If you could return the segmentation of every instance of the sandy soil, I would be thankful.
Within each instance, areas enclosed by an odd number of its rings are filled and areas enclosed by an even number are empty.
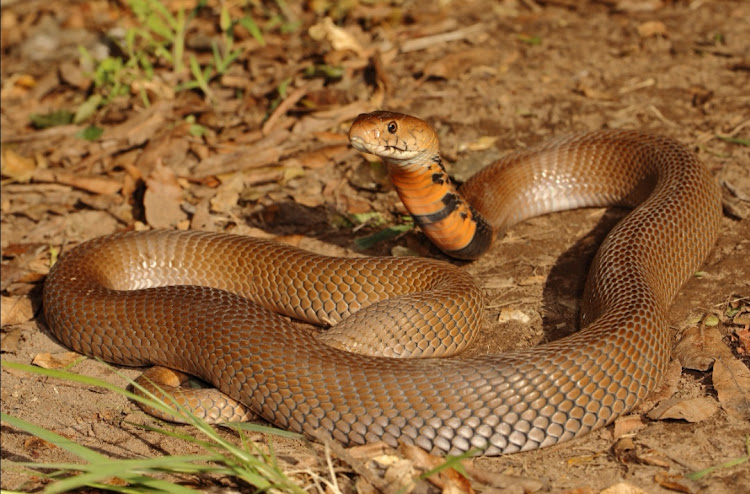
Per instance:
[[[82,240],[142,223],[257,233],[256,227],[323,253],[355,252],[354,241],[383,227],[351,224],[355,214],[378,212],[387,225],[401,222],[402,210],[394,191],[360,155],[346,148],[344,136],[353,115],[380,107],[414,114],[432,123],[439,132],[449,171],[460,180],[504,153],[558,135],[607,127],[640,129],[672,136],[695,150],[724,188],[727,204],[717,245],[706,261],[703,276],[688,281],[669,312],[675,339],[709,315],[716,315],[723,342],[747,365],[736,333],[743,328],[726,311],[750,305],[750,221],[746,216],[750,189],[750,4],[741,1],[643,2],[502,1],[406,2],[360,4],[341,18],[340,25],[356,44],[334,50],[329,40],[312,41],[307,29],[323,18],[293,5],[301,25],[294,34],[270,34],[263,48],[246,36],[237,74],[259,87],[243,86],[241,99],[229,76],[216,81],[213,107],[195,92],[153,98],[166,105],[157,112],[144,110],[137,96],[117,99],[94,122],[106,131],[97,144],[73,137],[84,125],[43,132],[29,126],[29,114],[76,107],[86,97],[86,81],[78,88],[67,71],[79,61],[75,45],[91,43],[97,29],[118,25],[106,2],[72,2],[69,10],[37,2],[3,3],[2,118],[3,165],[2,228],[4,313],[9,306],[30,303],[38,316],[3,320],[3,360],[30,363],[39,353],[67,351],[47,331],[39,310],[41,289],[52,247],[66,249]],[[622,456],[612,425],[575,441],[542,450],[496,458],[480,457],[468,461],[479,469],[543,480],[542,492],[596,492],[624,481],[647,492],[750,493],[750,464],[746,462],[692,482],[685,475],[744,455],[750,423],[720,401],[709,371],[684,370],[672,380],[676,399],[704,397],[718,406],[714,414],[695,422],[642,418],[645,426],[631,435],[632,449]],[[538,217],[516,227],[482,259],[464,266],[484,287],[488,303],[484,331],[469,354],[491,354],[561,338],[573,331],[586,268],[604,234],[624,212],[617,210],[583,210]],[[126,422],[154,423],[131,403],[115,393],[4,369],[2,373],[2,411],[49,429],[115,458],[184,453],[184,443],[136,429]],[[73,461],[69,455],[4,423],[2,427],[3,489],[40,490],[45,482],[16,471],[12,461]],[[295,464],[322,465],[321,447],[274,437],[277,454]],[[367,254],[387,254],[398,245],[425,256],[441,257],[419,232],[412,231],[363,251]],[[166,219],[159,217],[147,194],[164,199],[164,187],[178,187],[178,212]],[[125,386],[125,380],[103,364],[86,359],[72,370]],[[314,63],[342,66],[343,76],[322,83],[302,77],[303,68]],[[268,159],[268,163],[243,169],[208,159],[227,150],[245,150],[239,160]],[[264,120],[276,86],[291,77],[286,107]],[[181,123],[192,105],[209,135],[196,138]],[[17,156],[32,162],[31,181],[8,172],[5,165]],[[141,115],[165,117],[155,131],[141,137],[133,120]],[[42,51],[43,34],[60,42],[46,56]],[[204,489],[231,484],[208,480],[194,485]],[[122,368],[123,375],[134,378],[140,370]],[[162,165],[176,174],[163,180]],[[482,482],[475,481],[474,489],[490,492]],[[508,315],[528,318],[523,324]]]

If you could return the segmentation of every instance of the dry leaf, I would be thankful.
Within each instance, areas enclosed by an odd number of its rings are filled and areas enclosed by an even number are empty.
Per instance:
[[[150,80],[136,80],[130,85],[131,93],[136,94],[146,90],[152,98],[160,100],[173,100],[175,97],[175,89],[173,85],[164,81],[159,78],[155,78]]]
[[[628,437],[619,439],[613,446],[612,450],[615,457],[622,463],[629,463],[633,462],[636,458],[635,453],[636,448],[632,438],[626,438]]]
[[[14,328],[5,328],[0,335],[0,351],[3,353],[15,353],[18,349],[19,344],[23,333],[23,327],[16,327]]]
[[[331,145],[307,152],[298,154],[295,159],[299,160],[300,165],[307,168],[316,169],[323,168],[327,166],[331,167],[339,163],[355,153],[349,146],[339,145]]]
[[[460,144],[458,150],[461,151],[467,150],[470,151],[483,151],[492,148],[497,140],[498,140],[498,136],[483,136],[476,139],[476,140],[466,144]]]
[[[521,286],[527,286],[540,285],[545,283],[547,278],[546,275],[540,275],[533,275],[525,278],[521,280],[517,283]]]
[[[323,185],[317,181],[313,181],[312,180],[304,184],[304,186],[296,188],[291,194],[293,199],[296,203],[307,207],[314,208],[324,205],[326,201],[322,194]]]
[[[750,420],[750,370],[739,360],[733,357],[731,358],[723,358],[717,359],[714,365],[712,376],[713,384],[722,407],[729,414],[741,420]]]
[[[434,33],[403,41],[400,46],[400,53],[406,53],[441,46],[447,43],[466,39],[476,34],[481,33],[486,30],[486,25],[481,22],[454,30],[450,31],[442,31],[447,28],[450,29],[457,25],[455,19],[448,19],[445,23],[433,24],[425,31]]]
[[[415,480],[418,474],[414,470],[412,462],[406,459],[399,458],[387,467],[383,476],[388,485],[396,488],[393,492],[399,492],[410,493],[414,491],[416,485]]]
[[[626,12],[640,12],[653,11],[664,7],[664,0],[618,0],[615,5],[616,10]]]
[[[153,172],[146,180],[146,191],[143,199],[146,219],[149,225],[155,228],[173,228],[188,217],[181,207],[183,199],[183,192],[173,171],[159,162]]]
[[[663,22],[659,21],[648,21],[638,25],[637,30],[639,35],[644,38],[656,36],[667,36],[667,30],[666,26]]]
[[[149,177],[160,164],[172,168],[176,174],[189,175],[189,169],[187,155],[190,145],[189,140],[184,137],[188,134],[189,124],[183,123],[168,131],[152,136],[142,151],[137,157],[133,163],[140,177]]]
[[[68,367],[80,359],[86,358],[79,354],[74,352],[65,352],[61,353],[41,353],[36,355],[31,364],[47,369],[60,369]]]
[[[636,457],[638,461],[644,464],[666,468],[670,468],[673,464],[666,456],[661,453],[657,451],[651,450],[643,452],[637,452]]]
[[[215,154],[199,162],[193,169],[193,178],[202,178],[211,175],[221,175],[247,169],[263,167],[278,162],[281,154],[276,138],[281,135],[288,136],[288,132],[284,129],[276,129],[279,133],[273,132],[260,142],[251,146],[241,146],[233,152],[225,154]]]
[[[11,296],[13,297],[2,296],[0,299],[0,325],[5,326],[25,322],[33,318],[33,311],[30,298],[23,296]]]
[[[24,267],[17,266],[15,264],[4,264],[0,272],[0,286],[4,290],[11,284],[17,282],[26,282],[26,278],[30,272]]]
[[[649,494],[643,490],[637,487],[627,483],[623,482],[609,487],[599,492],[599,494]]]
[[[348,138],[346,134],[338,132],[325,131],[321,131],[313,134],[316,140],[328,146],[334,148],[338,146],[343,146],[347,148],[349,147],[348,142]]]
[[[699,491],[692,481],[679,474],[675,474],[663,472],[660,472],[654,475],[654,481],[666,489],[686,493],[691,493]]]
[[[396,458],[394,449],[382,441],[377,441],[379,442],[370,443],[358,446],[354,446],[346,450],[354,459],[365,460],[375,459],[383,456],[393,456]]]
[[[82,176],[60,170],[39,169],[34,174],[35,181],[42,182],[49,182],[67,185],[83,190],[103,195],[110,195],[115,193],[122,188],[122,184],[118,181],[100,176]]]
[[[735,330],[738,341],[738,346],[737,350],[740,355],[744,355],[746,356],[750,355],[750,329],[746,328]]]
[[[640,415],[628,415],[626,416],[622,416],[615,420],[614,428],[614,432],[613,434],[616,439],[626,435],[634,433],[646,427],[646,425]]]
[[[579,93],[591,99],[607,101],[611,100],[615,98],[614,94],[611,92],[592,87],[584,81],[578,81],[575,90]]]
[[[717,358],[732,358],[731,350],[722,342],[722,337],[717,328],[713,327],[693,327],[686,330],[679,342],[676,345],[673,352],[673,356],[679,360],[683,368],[702,371],[709,370]]]
[[[521,310],[506,307],[502,308],[496,322],[503,323],[507,323],[511,321],[516,321],[522,324],[527,324],[531,321],[531,317],[522,311]]]
[[[192,214],[190,229],[194,230],[209,231],[214,231],[216,227],[216,220],[210,211],[210,198],[207,197],[202,199],[196,204]]]
[[[85,91],[92,83],[91,77],[84,73],[79,64],[69,60],[60,62],[58,70],[61,80],[72,86],[74,86],[83,91]]]
[[[292,128],[292,133],[296,136],[305,136],[314,133],[318,133],[336,127],[341,123],[347,121],[352,120],[361,113],[365,113],[372,110],[370,104],[366,102],[356,101],[347,105],[326,110],[314,112],[301,118],[295,122]]]
[[[117,220],[107,213],[102,211],[85,210],[72,213],[65,217],[65,225],[64,230],[66,238],[93,238],[114,232],[119,226]]]
[[[634,407],[633,412],[638,413],[643,413],[647,412],[653,408],[659,403],[672,397],[677,390],[682,371],[682,366],[678,360],[671,360],[666,371],[662,377],[661,381],[653,391],[641,402]]]
[[[750,325],[750,307],[743,307],[741,311],[736,314],[732,317],[732,324],[749,327]]]
[[[380,494],[383,492],[377,489],[363,476],[358,475],[355,479],[354,492],[357,492],[359,494]]]
[[[299,87],[289,92],[283,100],[273,111],[261,128],[263,135],[268,135],[278,128],[288,128],[288,119],[284,118],[289,110],[290,110],[315,87],[320,87],[321,81],[309,81],[304,83]]]
[[[336,26],[330,17],[326,17],[320,22],[310,27],[308,33],[312,39],[319,41],[323,39],[327,39],[335,50],[340,51],[350,50],[354,52],[359,56],[363,56],[364,52],[362,47],[352,35],[343,28]]]
[[[222,180],[221,185],[216,189],[216,193],[210,200],[211,210],[218,213],[230,213],[237,205],[240,194],[246,186],[242,175],[237,173],[229,176],[226,180]]]
[[[489,471],[483,468],[477,467],[470,463],[466,463],[464,466],[471,479],[489,487],[501,490],[503,493],[512,494],[521,494],[538,492],[544,490],[549,490],[550,487],[546,481],[514,475],[509,475],[498,472]],[[487,489],[482,492],[491,492],[491,489]]]
[[[24,441],[24,449],[28,451],[35,452],[41,449],[56,449],[57,446],[49,442],[38,437],[31,436]]]
[[[474,492],[468,479],[453,468],[445,468],[427,477],[426,480],[442,489],[442,493],[462,493],[473,494]],[[413,466],[416,470],[427,471],[434,469],[444,464],[445,459],[428,453],[418,446],[402,444],[398,449],[405,457],[413,462]]]
[[[712,398],[704,397],[686,399],[676,399],[668,400],[657,407],[647,414],[648,417],[655,420],[674,419],[678,419],[693,423],[702,421],[714,415],[718,409],[716,402]]]
[[[127,143],[129,147],[139,146],[149,140],[155,135],[159,129],[163,128],[167,119],[172,113],[172,103],[162,99],[134,118],[130,118],[120,125],[106,128],[102,137],[102,141],[112,140],[123,141]]]
[[[36,164],[33,159],[27,158],[15,153],[12,149],[5,147],[2,151],[0,169],[3,176],[10,178],[18,182],[28,182],[32,177],[36,168]]]
[[[426,65],[423,70],[422,79],[433,77],[445,79],[454,78],[461,74],[466,73],[470,68],[484,64],[489,60],[493,60],[496,54],[494,51],[486,48],[474,48],[447,55]]]
[[[591,487],[587,486],[583,487],[573,488],[561,491],[560,492],[559,494],[596,494],[596,493]],[[521,492],[526,493],[523,491],[519,491]]]

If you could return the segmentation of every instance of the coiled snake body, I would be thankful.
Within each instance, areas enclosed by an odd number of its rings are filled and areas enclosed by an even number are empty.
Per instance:
[[[551,445],[603,426],[631,408],[656,385],[668,361],[670,345],[666,312],[678,289],[705,258],[717,235],[721,211],[718,187],[694,155],[672,140],[631,131],[598,131],[515,153],[478,173],[456,193],[440,163],[436,133],[422,120],[386,111],[358,116],[349,133],[355,148],[380,156],[385,161],[401,197],[427,235],[448,254],[472,259],[488,248],[495,233],[531,216],[563,209],[614,204],[637,206],[606,238],[593,263],[583,297],[581,331],[568,338],[532,349],[472,359],[402,359],[362,355],[339,349],[363,346],[343,329],[341,339],[328,344],[258,304],[305,321],[343,322],[343,326],[361,330],[367,343],[386,355],[434,354],[459,350],[467,342],[459,336],[464,326],[478,326],[483,298],[469,276],[449,264],[425,259],[376,258],[342,259],[324,257],[266,241],[229,235],[194,232],[151,232],[118,234],[86,242],[66,255],[53,268],[44,287],[44,311],[53,334],[74,350],[125,365],[161,365],[199,376],[279,427],[308,433],[321,428],[346,445],[375,441],[414,443],[431,452],[456,454],[476,447],[482,454],[495,455]],[[389,336],[389,329],[409,327],[425,328],[423,335]],[[396,350],[380,349],[393,338]]]

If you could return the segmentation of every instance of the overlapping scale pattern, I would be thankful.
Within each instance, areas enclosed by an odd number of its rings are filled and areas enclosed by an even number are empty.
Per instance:
[[[447,264],[423,259],[332,259],[259,239],[195,232],[151,232],[119,234],[87,242],[64,256],[51,272],[45,285],[44,308],[52,333],[74,350],[120,364],[166,366],[201,377],[277,426],[308,433],[322,428],[344,444],[378,441],[413,443],[435,453],[459,453],[476,447],[489,456],[556,444],[607,424],[631,408],[655,386],[669,359],[669,338],[665,315],[674,295],[707,254],[717,234],[721,211],[718,187],[693,154],[669,139],[627,131],[601,131],[516,153],[478,174],[461,189],[469,203],[498,231],[531,216],[565,208],[616,203],[639,206],[610,233],[594,261],[585,292],[582,330],[569,338],[529,350],[471,359],[398,359],[357,354],[340,348],[384,347],[394,355],[460,349],[463,327],[478,326],[482,304],[480,292],[464,272]],[[300,320],[343,324],[325,341],[265,307]],[[424,327],[423,340],[388,334],[411,325]],[[350,338],[347,327],[361,331],[365,341]],[[429,128],[411,134],[434,138]]]

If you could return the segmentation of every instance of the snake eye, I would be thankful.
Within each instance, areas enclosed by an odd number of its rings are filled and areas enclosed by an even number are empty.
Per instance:
[[[388,132],[392,134],[394,134],[397,132],[398,128],[398,126],[396,122],[394,121],[392,121],[388,123],[387,128]]]

